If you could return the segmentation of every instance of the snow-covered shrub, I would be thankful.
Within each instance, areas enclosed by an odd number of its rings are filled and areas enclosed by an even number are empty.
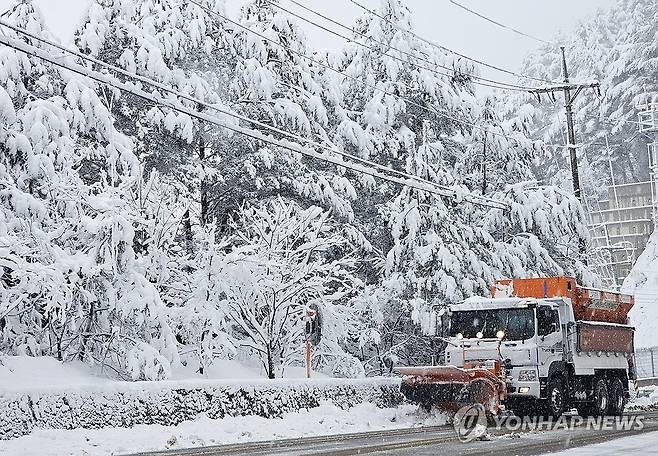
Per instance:
[[[138,389],[130,384],[116,385],[109,389],[95,388],[83,391],[73,389],[66,391],[45,393],[25,393],[7,394],[0,398],[0,439],[9,439],[28,434],[36,427],[44,429],[69,429],[84,428],[129,427],[140,424],[175,425],[187,420],[192,420],[203,414],[213,419],[229,416],[256,415],[275,419],[286,413],[317,407],[323,402],[328,401],[342,408],[349,408],[362,403],[372,403],[379,407],[390,407],[399,404],[403,399],[399,389],[399,381],[395,379],[369,379],[363,380],[262,381],[251,384],[233,384],[225,382],[206,382],[202,385],[178,384],[174,382],[142,383]]]
[[[363,365],[356,357],[346,354],[342,355],[337,355],[333,363],[329,367],[332,376],[338,378],[360,378],[365,376],[365,371]]]
[[[348,302],[354,290],[361,283],[354,275],[355,261],[351,254],[353,248],[330,217],[329,213],[315,206],[303,210],[293,203],[278,199],[259,206],[244,207],[237,220],[232,222],[234,233],[224,247],[229,252],[217,258],[212,280],[221,299],[218,304],[231,325],[239,345],[252,351],[260,360],[268,377],[274,378],[276,366],[285,367],[302,359],[304,339],[304,317],[311,304],[317,305],[324,318],[323,338],[340,353],[339,341],[346,336],[352,316]],[[344,326],[331,325],[340,320]]]

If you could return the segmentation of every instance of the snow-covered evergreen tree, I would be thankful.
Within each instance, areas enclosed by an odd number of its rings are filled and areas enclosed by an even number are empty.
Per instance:
[[[0,284],[0,327],[3,351],[34,355],[51,355],[63,359],[77,358],[108,366],[135,379],[158,379],[168,376],[171,362],[177,359],[175,342],[159,295],[138,264],[134,250],[135,232],[144,221],[130,207],[141,178],[139,163],[130,140],[115,129],[111,114],[88,81],[5,47],[0,52],[1,99],[3,127],[0,133],[0,173],[3,183],[0,201],[0,228],[3,275]],[[15,4],[8,14],[8,20],[45,38],[52,39],[37,8],[28,0]]]
[[[93,1],[86,17],[76,36],[76,43],[80,49],[109,63],[117,65],[130,72],[145,76],[221,110],[210,110],[210,114],[230,124],[237,121],[223,112],[230,111],[223,105],[231,75],[231,37],[212,15],[214,11],[223,12],[223,2],[218,0],[205,0],[201,2],[203,8],[191,3],[184,4],[172,0],[160,1],[150,0],[138,3],[117,1]],[[223,194],[215,189],[224,179],[218,173],[218,168],[228,150],[237,145],[229,132],[207,125],[178,112],[148,103],[134,96],[118,93],[104,94],[121,130],[133,137],[146,173],[154,168],[191,190],[188,226],[204,226],[213,219]],[[163,98],[172,99],[195,110],[205,111],[210,109],[165,92],[160,94]],[[192,234],[189,229],[185,234],[191,243]],[[148,92],[159,89],[146,86]]]
[[[235,77],[231,85],[232,97],[236,110],[247,117],[332,147],[327,133],[329,122],[322,86],[318,79],[319,70],[309,59],[302,57],[313,55],[307,44],[307,39],[301,28],[293,19],[267,0],[253,0],[243,7],[239,20],[243,28],[235,27],[234,36],[236,59]],[[354,219],[351,202],[356,197],[352,184],[331,165],[301,157],[282,148],[263,145],[252,145],[253,150],[244,154],[241,163],[242,177],[237,183],[244,193],[244,199],[252,199],[270,194],[280,194],[307,204],[315,203],[334,210],[335,214],[348,220]],[[256,125],[251,126],[277,138],[282,136]]]

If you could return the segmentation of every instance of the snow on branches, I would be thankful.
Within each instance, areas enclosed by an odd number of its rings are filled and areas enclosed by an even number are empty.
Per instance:
[[[268,125],[377,162],[410,176],[453,188],[458,194],[475,193],[503,201],[512,209],[505,211],[380,182],[346,168],[320,163],[271,145],[232,134],[181,113],[96,84],[8,48],[0,49],[0,351],[85,360],[123,378],[161,380],[183,364],[205,375],[218,357],[260,363],[266,376],[273,377],[301,361],[305,310],[314,303],[322,313],[323,339],[314,352],[314,367],[337,377],[385,374],[394,363],[421,363],[436,350],[430,337],[436,330],[435,309],[474,295],[486,295],[494,278],[573,274],[589,285],[597,282],[578,256],[578,247],[587,237],[579,201],[554,187],[535,184],[535,144],[527,137],[532,112],[504,112],[498,99],[477,100],[473,83],[476,68],[398,29],[413,28],[410,12],[401,0],[383,0],[377,17],[367,14],[357,20],[352,42],[337,52],[313,53],[297,21],[265,0],[253,0],[243,7],[236,26],[220,18],[226,14],[222,1],[200,0],[202,6],[174,0],[94,0],[74,40],[79,51],[158,82],[159,86],[138,82],[146,91],[281,139]],[[10,9],[8,20],[38,35],[52,39],[31,0],[23,0]],[[92,70],[116,71],[78,59]],[[124,82],[138,83],[127,74],[111,74]],[[235,119],[233,112],[258,122]]]
[[[0,196],[0,243],[2,263],[0,322],[2,351],[35,355],[51,355],[64,360],[77,358],[107,366],[134,379],[158,379],[168,376],[170,362],[178,357],[175,342],[160,297],[136,265],[133,247],[135,228],[140,222],[139,215],[131,211],[128,203],[140,177],[138,159],[132,152],[132,141],[114,128],[112,116],[92,85],[65,72],[48,68],[36,59],[30,59],[6,47],[0,53],[2,92],[4,124],[0,136],[2,190]],[[30,2],[20,2],[9,12],[9,20],[39,34],[43,19]]]
[[[330,214],[317,207],[300,210],[296,205],[277,199],[263,205],[243,208],[237,221],[232,222],[234,232],[229,252],[217,260],[215,279],[222,299],[219,304],[238,337],[240,346],[248,348],[257,354],[269,378],[274,378],[278,369],[282,370],[295,361],[299,362],[303,354],[304,332],[303,317],[311,304],[315,304],[321,312],[323,321],[323,345],[335,348],[346,337],[350,322],[354,320],[349,304],[349,299],[361,282],[354,276],[355,260],[352,246],[330,219]]]

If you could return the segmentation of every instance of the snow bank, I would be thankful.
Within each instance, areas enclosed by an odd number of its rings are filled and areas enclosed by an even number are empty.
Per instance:
[[[87,364],[74,362],[63,363],[51,357],[45,356],[40,357],[24,356],[1,356],[0,361],[0,391],[4,393],[16,391],[42,390],[46,384],[51,388],[58,389],[63,388],[95,386],[111,384],[112,380],[104,376],[98,375]]]
[[[267,418],[281,417],[283,414],[318,407],[322,401],[329,401],[337,407],[346,408],[363,403],[371,403],[378,407],[392,406],[401,402],[398,379],[372,379],[350,380],[341,379],[217,380],[180,380],[149,382],[122,382],[90,377],[76,367],[41,359],[25,366],[24,358],[3,358],[4,366],[0,366],[0,439],[9,439],[30,433],[34,428],[51,429],[62,429],[118,427],[130,427],[142,424],[174,425],[204,415],[213,420],[230,416],[255,415]],[[30,374],[30,367],[47,366],[53,362],[57,364]],[[19,364],[21,369],[12,369],[12,364]]]
[[[553,453],[553,455],[568,456],[617,456],[623,454],[656,454],[655,450],[658,446],[658,432],[650,432],[616,439],[602,443],[566,450],[561,452]]]
[[[29,356],[0,356],[0,393],[40,393],[70,391],[106,391],[115,387],[128,388],[134,384],[137,389],[152,388],[159,389],[158,385],[170,388],[209,384],[215,385],[220,381],[228,386],[237,383],[252,383],[273,384],[264,375],[262,369],[247,366],[236,361],[226,360],[217,360],[207,368],[206,375],[202,375],[189,368],[180,365],[172,370],[172,379],[166,382],[118,382],[109,378],[111,371],[102,372],[98,369],[82,362],[62,362],[48,356],[33,357]],[[273,382],[283,382],[293,380],[303,380],[306,374],[305,368],[288,367],[283,378]],[[330,379],[325,375],[314,371],[311,376],[315,379]]]
[[[447,418],[438,414],[428,414],[412,405],[381,409],[371,404],[360,404],[348,409],[342,409],[329,402],[323,402],[316,408],[283,414],[280,419],[268,419],[257,416],[226,417],[222,419],[212,419],[204,414],[192,421],[186,421],[176,426],[148,425],[137,425],[132,428],[79,429],[71,430],[36,429],[32,434],[8,441],[0,441],[0,455],[45,456],[81,455],[100,456],[225,444],[232,444],[266,440],[308,437],[322,435],[330,435],[422,426],[444,425]]]
[[[658,346],[658,341],[655,336],[658,331],[658,230],[655,230],[644,251],[637,261],[629,275],[623,283],[622,292],[636,295],[636,303],[629,315],[631,322],[636,327],[635,344],[637,348]]]
[[[656,410],[658,407],[658,387],[654,386],[640,388],[639,395],[630,402],[629,401],[628,408],[630,410]]]

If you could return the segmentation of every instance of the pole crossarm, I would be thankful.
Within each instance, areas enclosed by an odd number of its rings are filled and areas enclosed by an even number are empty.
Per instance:
[[[597,81],[590,81],[592,82],[577,83],[573,83],[557,84],[548,86],[544,86],[536,88],[531,90],[531,92],[538,93],[546,93],[550,92],[563,91],[566,89],[572,90],[574,89],[595,88],[600,88],[600,83]]]
[[[528,91],[533,94],[535,94],[539,99],[541,94],[548,94],[552,95],[556,92],[574,91],[573,95],[571,95],[569,100],[567,100],[568,104],[572,104],[583,89],[591,88],[596,90],[597,95],[600,96],[600,84],[597,80],[592,82],[559,84],[541,87]]]

